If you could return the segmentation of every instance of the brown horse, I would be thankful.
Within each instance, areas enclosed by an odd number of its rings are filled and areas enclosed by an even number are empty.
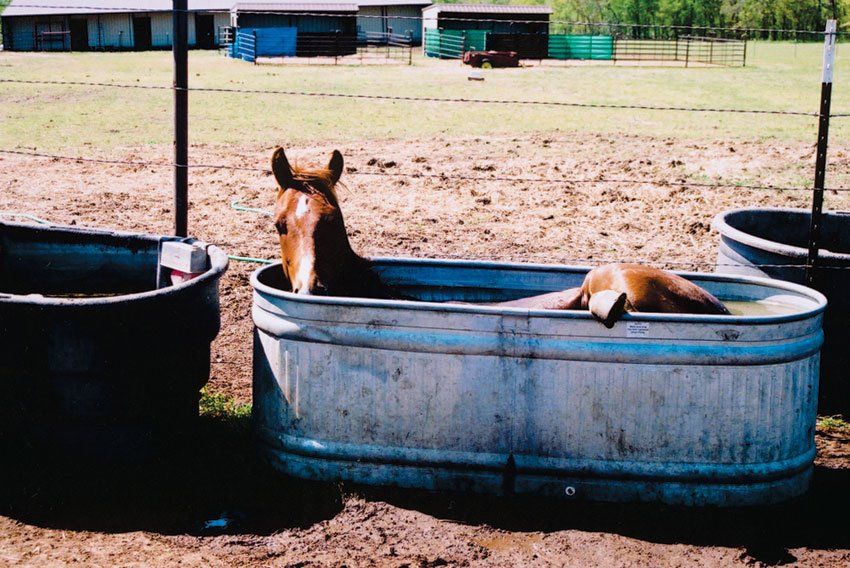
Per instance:
[[[335,189],[343,171],[343,158],[340,152],[334,151],[327,168],[309,170],[290,165],[282,148],[276,148],[272,158],[272,170],[279,187],[274,212],[275,226],[279,235],[283,271],[294,293],[303,294],[379,298],[387,299],[397,297],[389,287],[384,284],[372,269],[371,263],[354,252],[349,242]]]
[[[587,309],[609,329],[626,312],[679,313],[715,315],[730,315],[728,309],[714,296],[681,276],[658,269],[641,265],[620,263],[601,266],[593,269],[588,273],[581,287],[502,303],[503,306],[543,309]]]
[[[274,212],[275,225],[279,234],[283,271],[294,293],[305,294],[378,298],[402,298],[392,288],[384,284],[373,270],[370,262],[355,253],[349,242],[335,189],[343,171],[343,158],[339,151],[334,151],[327,167],[312,170],[291,166],[282,148],[276,148],[272,158],[272,170],[279,187]],[[531,309],[588,309],[607,326],[611,327],[625,311],[706,314],[729,314],[728,310],[712,295],[680,276],[661,270],[634,264],[610,264],[590,270],[581,287],[497,304],[501,306]]]

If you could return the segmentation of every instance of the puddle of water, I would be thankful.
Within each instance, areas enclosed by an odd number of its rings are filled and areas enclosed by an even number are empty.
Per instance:
[[[723,301],[723,303],[732,314],[738,316],[762,316],[783,315],[797,313],[805,309],[800,306],[780,301],[768,299],[754,301]]]

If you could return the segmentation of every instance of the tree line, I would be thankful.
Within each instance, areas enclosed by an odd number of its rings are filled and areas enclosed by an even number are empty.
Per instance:
[[[554,11],[552,19],[576,22],[600,22],[646,26],[683,26],[691,28],[713,28],[813,30],[823,30],[827,19],[838,19],[840,29],[849,29],[841,23],[850,19],[850,0],[490,0],[498,4],[519,4],[550,5]],[[787,39],[789,34],[749,32],[748,36],[769,39]],[[451,2],[465,2],[469,0],[441,0]]]

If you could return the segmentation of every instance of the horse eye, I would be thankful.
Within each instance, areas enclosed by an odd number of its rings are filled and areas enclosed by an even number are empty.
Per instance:
[[[275,227],[279,235],[284,235],[287,233],[287,229],[286,220],[284,219],[280,219],[275,222]]]

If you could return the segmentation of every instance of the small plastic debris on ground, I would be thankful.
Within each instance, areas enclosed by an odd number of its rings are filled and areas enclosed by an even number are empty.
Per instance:
[[[216,519],[208,520],[204,522],[204,530],[226,529],[234,520],[225,516],[221,517]]]

